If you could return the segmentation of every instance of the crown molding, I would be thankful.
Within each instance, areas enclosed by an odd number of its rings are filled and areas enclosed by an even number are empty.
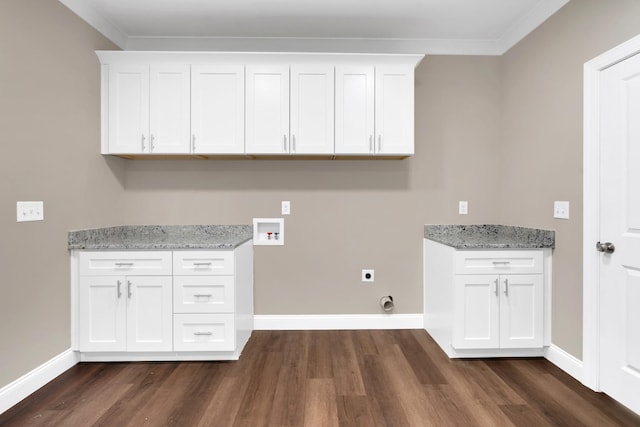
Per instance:
[[[412,39],[390,38],[310,38],[200,37],[144,37],[128,35],[93,8],[85,0],[58,0],[123,50],[166,51],[228,51],[251,52],[335,52],[390,53],[440,55],[469,55],[500,56],[520,41],[571,0],[541,0],[526,14],[497,39]]]

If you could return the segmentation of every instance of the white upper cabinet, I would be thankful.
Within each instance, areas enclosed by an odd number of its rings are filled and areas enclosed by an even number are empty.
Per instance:
[[[189,153],[190,124],[190,65],[179,64],[171,65],[150,65],[150,130],[148,152],[155,154]]]
[[[149,65],[118,65],[110,66],[108,72],[108,152],[114,154],[126,153],[137,154],[148,152],[149,138]]]
[[[414,154],[414,76],[413,67],[404,66],[372,67],[336,67],[336,112],[335,119],[336,133],[335,154],[356,155],[360,154],[405,156]]]
[[[307,66],[291,66],[291,86],[290,135],[291,143],[289,149],[290,154],[332,154],[334,150],[334,67],[328,66],[307,65]]]
[[[187,155],[200,158],[235,156],[274,158],[303,156],[330,159],[338,156],[403,158],[414,154],[414,69],[422,55],[286,53],[153,52],[103,51],[98,53],[102,66],[102,153],[129,158],[174,155]]]
[[[244,66],[224,65],[193,65],[191,72],[192,91],[191,102],[191,127],[192,131],[191,152],[195,154],[244,154],[244,97],[245,93]]]
[[[189,141],[190,123],[189,118],[190,78],[188,65],[155,65],[117,64],[109,67],[108,104],[108,152],[112,154],[156,154],[167,153],[176,154],[189,152]]]
[[[246,73],[246,154],[276,154],[289,153],[291,142],[289,136],[289,67],[285,65],[270,66],[247,66]]]
[[[414,71],[412,67],[390,67],[376,67],[375,84],[375,149],[377,154],[398,155],[414,155]]]
[[[335,98],[335,154],[374,154],[373,140],[374,136],[374,90],[375,86],[374,77],[374,67],[362,67],[353,66],[349,67],[336,67]]]

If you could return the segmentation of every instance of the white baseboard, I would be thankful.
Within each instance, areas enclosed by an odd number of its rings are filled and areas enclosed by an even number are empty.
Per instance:
[[[78,363],[78,357],[76,353],[69,349],[48,361],[9,384],[0,389],[0,414],[4,412],[46,384]]]
[[[254,315],[254,330],[340,330],[371,329],[423,329],[423,314],[365,314],[363,315]]]
[[[545,358],[558,367],[582,383],[583,377],[583,362],[560,348],[552,344],[552,345],[547,348],[545,352]]]

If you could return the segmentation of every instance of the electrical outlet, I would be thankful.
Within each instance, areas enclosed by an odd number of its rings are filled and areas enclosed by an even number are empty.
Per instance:
[[[468,213],[468,201],[459,201],[459,214],[462,215],[467,215]]]
[[[555,201],[554,204],[554,218],[563,219],[569,219],[570,204],[569,201]]]
[[[44,219],[43,201],[17,201],[17,222],[35,221],[39,221]]]
[[[375,270],[371,269],[363,269],[362,272],[362,282],[374,282],[375,276]]]
[[[284,215],[290,215],[291,211],[291,205],[290,201],[282,201],[281,206],[281,214]]]

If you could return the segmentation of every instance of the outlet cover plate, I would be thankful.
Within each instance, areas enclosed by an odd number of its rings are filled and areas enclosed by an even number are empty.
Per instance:
[[[282,201],[281,206],[281,215],[290,215],[291,211],[291,205],[290,201]]]
[[[362,282],[374,282],[375,278],[375,270],[371,269],[363,269],[362,272]]]
[[[467,215],[468,213],[468,201],[459,201],[459,214],[462,215]]]
[[[569,201],[555,201],[554,204],[554,218],[563,219],[569,219],[570,215],[570,205]]]
[[[44,214],[43,201],[18,201],[16,207],[17,205],[17,222],[38,221],[44,220]]]

